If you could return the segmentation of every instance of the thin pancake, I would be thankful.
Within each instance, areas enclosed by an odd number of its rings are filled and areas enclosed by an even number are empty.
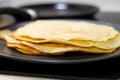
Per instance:
[[[37,53],[36,50],[33,54],[34,54],[34,53],[39,54],[39,52],[46,53],[47,54],[58,55],[62,54],[66,52],[73,51],[79,51],[93,53],[110,53],[116,50],[114,49],[108,49],[106,50],[93,47],[87,48],[83,47],[79,47],[70,45],[62,44],[47,43],[36,44],[24,41],[20,41],[15,39],[13,36],[6,34],[7,37],[4,36],[5,40],[7,40],[8,44],[6,44],[10,47],[17,48],[24,50],[31,50],[32,53],[33,49],[37,50]]]
[[[31,47],[21,44],[16,44],[18,43],[14,44],[16,43],[12,44],[14,43],[8,43],[7,41],[7,46],[9,47],[23,49],[21,50],[26,50],[33,53],[37,53],[38,55],[39,51]]]
[[[117,49],[103,49],[92,47],[86,48],[88,47],[80,47],[68,45],[62,44],[64,45],[60,44],[47,43],[45,44],[36,44],[25,42],[23,44],[33,47],[37,50],[38,50],[45,53],[52,54],[56,53],[61,52],[76,51],[83,52],[96,53],[110,53],[116,50]]]
[[[77,40],[88,40],[97,42],[106,41],[109,39],[114,38],[119,32],[112,27],[111,26],[94,24],[93,23],[76,21],[60,20],[37,20],[39,21],[35,21],[28,24],[23,27],[17,29],[14,34],[15,37],[19,37],[24,36],[29,37],[35,39],[51,39],[49,40],[53,39],[57,39],[70,40],[72,39]]]
[[[66,44],[78,46],[83,47],[93,47],[93,46],[98,48],[105,49],[112,49],[120,47],[120,34],[117,35],[113,38],[103,42],[96,42],[85,40],[73,40],[75,39],[69,40],[55,39],[50,40],[49,38],[49,40],[45,40],[35,39],[23,36],[21,37],[17,37],[17,39],[25,41],[28,41],[34,43],[44,43],[48,42],[55,43]]]
[[[39,54],[37,52],[37,54],[30,51],[21,49],[19,48],[14,48],[17,50],[25,54],[35,55]]]

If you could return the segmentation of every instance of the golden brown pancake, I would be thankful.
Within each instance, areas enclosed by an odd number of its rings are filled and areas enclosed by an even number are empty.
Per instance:
[[[27,50],[33,53],[39,53],[39,51],[33,48],[22,44],[19,44],[15,43],[17,44],[13,43],[15,44],[11,43],[7,43],[8,48],[9,47],[18,48],[23,50]]]
[[[14,48],[20,52],[24,53],[25,54],[36,55],[38,55],[38,53],[34,53],[30,51],[21,49],[19,48]]]
[[[0,38],[5,40],[7,44],[8,47],[10,47],[14,48],[19,51],[26,54],[41,55],[61,55],[67,52],[83,52],[100,54],[103,53],[111,53],[115,51],[116,49],[120,47],[120,33],[116,30],[110,26],[94,24],[86,22],[79,22],[60,20],[39,20],[34,22],[33,22],[22,27],[14,31],[6,30],[0,32]]]
[[[26,43],[23,44],[33,47],[38,50],[45,53],[52,54],[56,53],[61,52],[76,51],[88,52],[93,53],[110,53],[114,51],[116,50],[114,49],[102,49],[94,47],[87,47],[89,48],[85,47],[82,47],[74,46],[63,44],[54,44],[52,43],[40,44]]]
[[[12,47],[18,48],[24,50],[32,50],[30,51],[36,54],[39,54],[39,52],[42,52],[43,55],[43,53],[56,55],[57,53],[59,55],[69,51],[80,51],[84,52],[97,53],[110,53],[114,51],[116,49],[106,49],[108,50],[92,47],[87,47],[89,48],[76,46],[66,44],[62,44],[48,43],[41,43],[37,44],[24,41],[20,41],[16,39],[12,36],[11,37],[11,32],[10,34],[6,34],[4,37],[7,41],[7,43],[8,41],[7,46]]]
[[[56,39],[71,40],[71,39],[78,40],[88,40],[97,42],[106,41],[109,39],[114,38],[119,32],[112,27],[111,26],[101,25],[94,24],[86,22],[73,21],[61,20],[40,20],[36,21],[26,25],[25,26],[20,28],[15,31],[14,35],[17,39],[18,38],[22,36],[30,37],[30,38],[42,40],[44,39],[49,40]]]
[[[34,43],[44,43],[49,42],[54,43],[67,44],[78,46],[83,47],[93,47],[93,46],[98,48],[105,49],[113,49],[119,47],[120,47],[120,34],[117,35],[113,38],[106,41],[100,42],[95,42],[87,40],[73,40],[75,39],[71,40],[64,40],[60,39],[46,40],[39,40],[26,37],[22,37],[19,39],[26,41]]]

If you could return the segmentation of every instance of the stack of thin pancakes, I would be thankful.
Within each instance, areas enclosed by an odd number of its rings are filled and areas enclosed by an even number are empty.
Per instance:
[[[59,55],[63,54],[67,52],[79,52],[96,53],[100,53],[98,54],[105,53],[111,53],[117,49],[119,46],[120,48],[120,35],[119,31],[115,30],[113,27],[105,25],[95,24],[88,22],[80,21],[76,21],[58,20],[37,20],[17,29],[18,30],[12,31],[8,30],[4,30],[0,32],[0,37],[5,40],[8,47],[11,47],[25,54],[42,55]]]

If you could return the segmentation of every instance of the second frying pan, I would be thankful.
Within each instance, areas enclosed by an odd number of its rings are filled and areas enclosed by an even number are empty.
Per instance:
[[[18,21],[27,20],[39,18],[58,18],[56,19],[61,18],[90,18],[94,16],[99,10],[98,7],[92,5],[82,4],[77,4],[61,3],[53,3],[49,4],[41,4],[29,5],[23,6],[19,8],[9,8],[11,7],[4,8],[0,8],[0,14],[9,14],[15,17]]]
[[[0,26],[1,27],[3,28],[10,25],[20,22],[32,20],[39,19],[74,19],[72,18],[77,19],[75,18],[80,19],[92,19],[90,18],[95,19],[93,18],[95,14],[99,11],[98,7],[92,5],[84,4],[77,4],[61,3],[51,3],[47,4],[40,4],[28,5],[17,8],[10,7],[0,8],[0,16],[5,14],[12,15],[12,16],[15,20],[13,24],[13,20],[12,22],[8,24],[9,23],[5,23],[8,25],[4,26]],[[11,21],[10,19],[9,21]]]
[[[28,13],[32,13],[33,17],[42,18],[90,18],[94,16],[99,10],[96,6],[84,4],[75,4],[61,3],[55,3],[53,4],[43,4],[29,5],[21,7],[22,9],[27,11]]]

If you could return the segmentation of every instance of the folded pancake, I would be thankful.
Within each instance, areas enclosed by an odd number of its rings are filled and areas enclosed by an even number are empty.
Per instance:
[[[92,47],[92,46],[103,49],[112,49],[116,48],[120,46],[120,36],[119,32],[112,27],[110,26],[94,24],[86,22],[69,21],[59,20],[39,20],[34,22],[33,22],[23,27],[16,30],[13,34],[17,39],[31,42],[36,43],[44,43],[48,42],[57,43],[68,44],[83,47]]]
[[[28,41],[34,43],[44,43],[49,42],[54,43],[67,44],[78,46],[83,47],[93,47],[91,46],[97,47],[103,49],[112,49],[120,47],[120,34],[117,34],[115,37],[110,39],[106,41],[101,42],[97,42],[88,40],[73,40],[75,39],[69,40],[55,39],[49,40],[51,39],[47,40],[41,40],[37,39],[39,40],[35,39],[26,37],[21,37],[20,40]]]
[[[61,20],[40,20],[33,22],[22,27],[17,29],[18,30],[12,31],[8,30],[4,30],[0,32],[0,39],[4,39],[6,42],[7,46],[15,49],[21,52],[26,54],[41,55],[61,55],[67,52],[80,52],[95,53],[99,54],[104,53],[111,53],[115,51],[116,49],[120,47],[120,33],[112,27],[110,26],[94,24],[86,22],[69,21]]]
[[[17,43],[12,44],[14,43],[7,43],[7,46],[10,47],[17,48],[28,51],[33,52],[30,54],[40,54],[44,55],[44,53],[47,54],[57,55],[64,54],[66,52],[67,52],[74,51],[72,52],[77,51],[83,52],[98,53],[110,53],[114,51],[116,49],[108,49],[106,50],[93,47],[87,48],[83,47],[71,46],[72,45],[58,44],[49,43],[43,44],[35,44],[28,42],[19,42],[19,44]],[[39,53],[40,52],[42,53]]]
[[[58,39],[69,40],[73,40],[71,39],[78,40],[88,40],[98,42],[107,41],[107,40],[115,37],[119,32],[112,27],[111,26],[103,25],[94,24],[86,22],[75,21],[59,20],[37,20],[39,21],[31,22],[31,23],[26,25],[23,27],[17,29],[14,34],[15,37],[21,39],[20,37],[24,36],[25,37],[34,38],[32,39],[47,40]]]
[[[7,42],[7,46],[10,47],[14,48],[18,50],[20,49],[22,51],[26,52],[28,54],[34,54],[32,55],[39,54],[43,55],[45,54],[41,53],[37,50],[33,48],[22,44],[12,43]]]
[[[18,50],[23,52],[28,51],[28,52],[29,54],[36,54],[44,55],[45,52],[45,54],[60,55],[66,53],[64,52],[77,51],[82,52],[97,53],[110,53],[116,50],[114,49],[106,49],[108,50],[92,47],[87,47],[89,48],[76,46],[66,44],[62,44],[50,43],[41,43],[37,44],[29,42],[17,40],[12,34],[12,32],[8,31],[4,31],[8,33],[2,33],[4,34],[4,38],[7,42],[7,45],[8,47],[12,47]],[[33,52],[31,53],[30,53],[29,52]]]
[[[45,53],[51,54],[55,55],[53,54],[62,52],[63,53],[73,51],[73,52],[76,51],[83,52],[96,53],[110,53],[116,50],[114,49],[105,49],[107,50],[103,49],[102,49],[94,47],[90,47],[86,48],[87,47],[81,47],[69,45],[63,44],[54,44],[52,43],[40,44],[26,43],[23,44],[33,47],[38,50]]]
[[[14,48],[20,52],[24,53],[25,54],[36,55],[38,55],[38,53],[36,54],[30,51],[18,48]]]

